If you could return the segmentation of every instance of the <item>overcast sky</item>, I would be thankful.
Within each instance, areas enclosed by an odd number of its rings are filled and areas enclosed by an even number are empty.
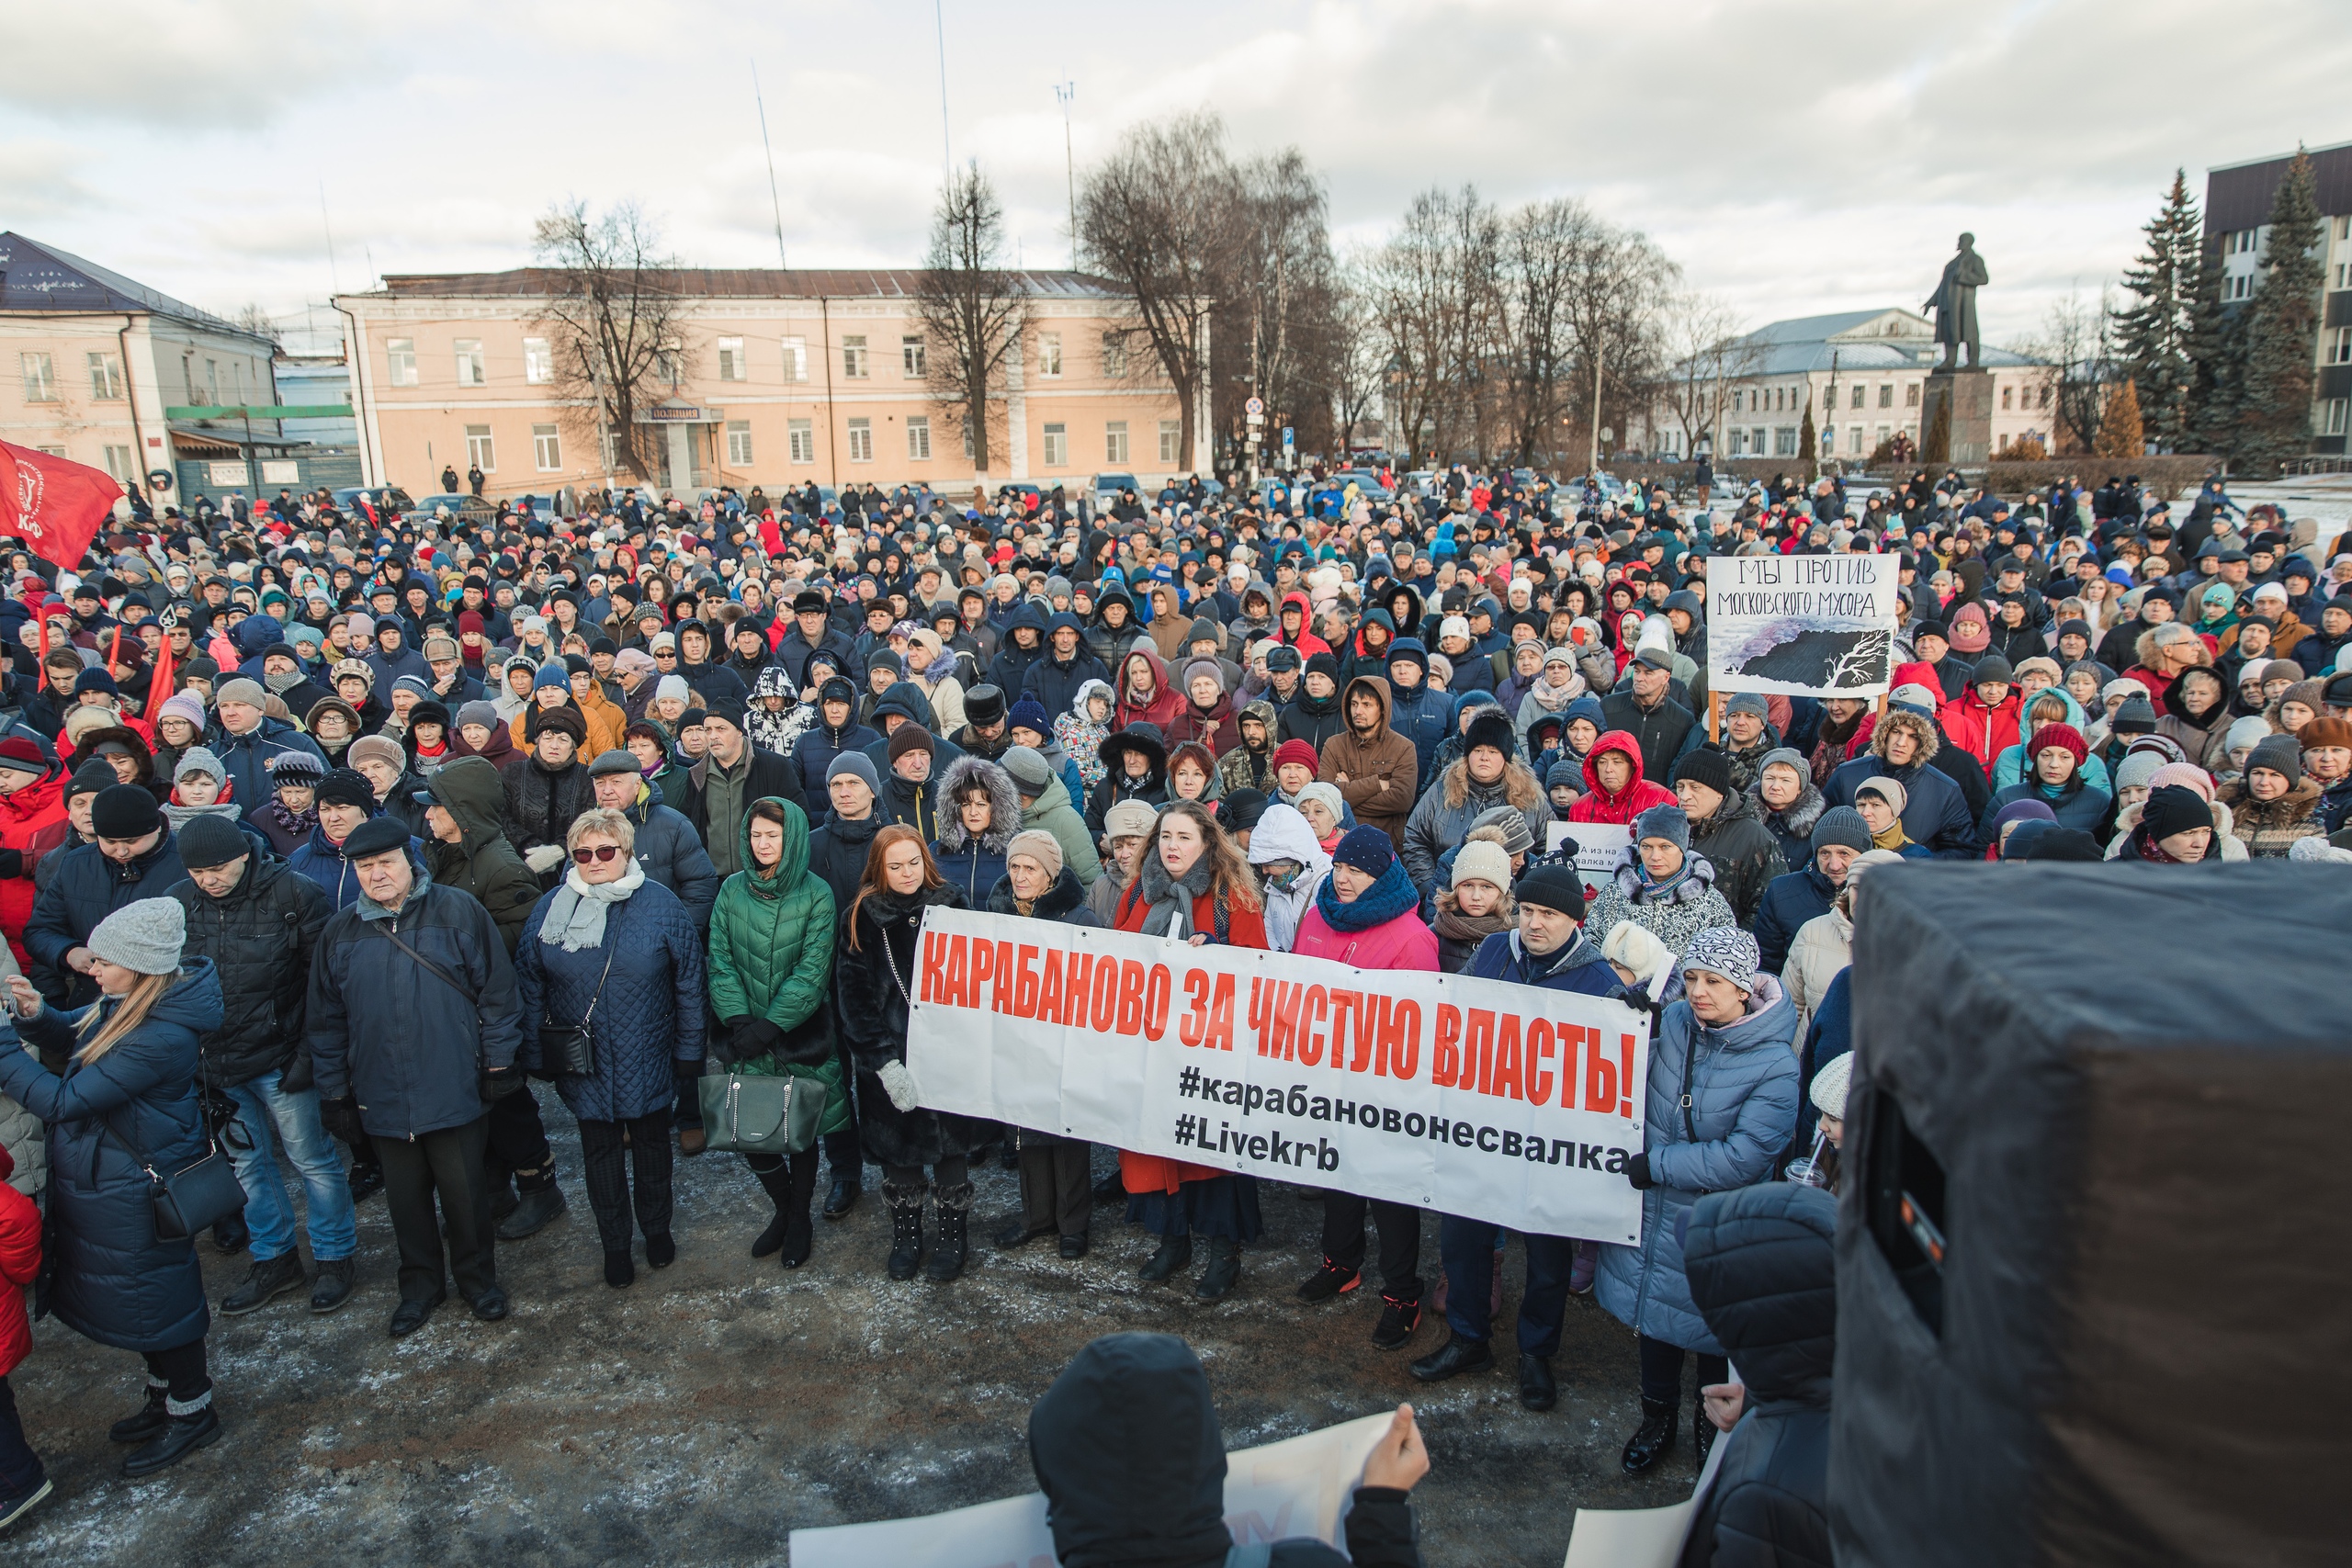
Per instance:
[[[1987,338],[2014,342],[2075,287],[2091,294],[2127,265],[2177,164],[2199,194],[2208,165],[2352,139],[2343,86],[2352,52],[2341,8],[2309,0],[2222,7],[2194,0],[1965,0],[1890,5],[1826,0],[1193,0],[1185,6],[944,0],[946,118],[933,0],[732,5],[708,0],[402,0],[397,5],[267,0],[85,0],[10,9],[0,91],[0,223],[224,312],[254,299],[284,313],[390,273],[507,267],[527,261],[531,220],[559,197],[641,202],[689,263],[775,265],[777,239],[752,77],[763,83],[790,264],[903,265],[916,261],[944,158],[978,159],[1000,183],[1025,263],[1069,265],[1064,121],[1054,85],[1076,84],[1069,128],[1080,174],[1134,121],[1204,106],[1224,116],[1237,153],[1296,143],[1328,179],[1341,245],[1377,242],[1416,189],[1470,182],[1502,203],[1566,194],[1656,236],[1698,288],[1724,295],[1747,321],[1924,300],[1962,228],[1973,230],[1994,280],[1980,300]]]

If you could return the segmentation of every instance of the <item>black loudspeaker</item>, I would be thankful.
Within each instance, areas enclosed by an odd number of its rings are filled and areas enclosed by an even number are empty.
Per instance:
[[[2352,881],[2337,866],[2270,862],[2215,866],[1915,863],[1881,868],[1860,887],[1852,965],[1854,1073],[1841,1190],[1830,1514],[1838,1562],[1846,1568],[1979,1568],[2021,1564],[2227,1564],[2233,1568],[2352,1562],[2352,1524],[2343,1509],[2352,1404]]]

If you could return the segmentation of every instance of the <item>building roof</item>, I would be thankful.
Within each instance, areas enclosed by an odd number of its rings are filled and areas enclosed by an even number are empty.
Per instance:
[[[1739,372],[1746,377],[1796,375],[1836,368],[1842,373],[1930,367],[1942,356],[1928,319],[1899,306],[1790,319],[1765,324],[1736,341],[1752,347],[1753,357]],[[1984,350],[1985,367],[2017,367],[2036,363],[2025,355],[1986,344]]]
[[[913,299],[922,276],[919,269],[677,268],[660,275],[664,288],[678,296],[700,299]],[[547,297],[556,292],[562,269],[526,267],[497,272],[386,276],[373,298],[403,299],[462,298],[469,299]],[[1078,272],[1029,269],[1018,273],[1032,297],[1097,299],[1119,298],[1122,292],[1107,279]]]
[[[160,315],[213,330],[267,342],[222,319],[65,252],[11,231],[0,233],[0,312],[127,312]]]
[[[2277,191],[2294,155],[2290,152],[2209,168],[2204,211],[2204,232],[2210,248],[2217,246],[2221,233],[2260,228],[2268,223]],[[2315,195],[2320,212],[2329,218],[2352,213],[2352,142],[2306,150],[2312,165]]]

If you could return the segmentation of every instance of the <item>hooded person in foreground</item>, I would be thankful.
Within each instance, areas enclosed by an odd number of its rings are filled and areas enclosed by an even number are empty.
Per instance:
[[[1182,1338],[1158,1334],[1120,1332],[1086,1345],[1032,1409],[1028,1429],[1033,1467],[1046,1498],[1057,1556],[1065,1568],[1221,1568],[1236,1545],[1223,1516],[1227,1456],[1203,1366]],[[1345,1523],[1346,1553],[1310,1537],[1276,1541],[1262,1561],[1273,1568],[1416,1568],[1422,1562],[1408,1492],[1430,1467],[1410,1405],[1401,1405],[1367,1461]]]

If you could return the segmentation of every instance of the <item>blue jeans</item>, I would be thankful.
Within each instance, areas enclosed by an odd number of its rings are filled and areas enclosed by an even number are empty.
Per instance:
[[[1440,1219],[1440,1252],[1448,1284],[1447,1320],[1453,1334],[1482,1342],[1491,1336],[1489,1303],[1498,1228],[1490,1223],[1446,1215]],[[1550,1357],[1558,1351],[1574,1258],[1573,1238],[1526,1234],[1527,1269],[1517,1325],[1518,1346],[1521,1352]]]
[[[356,1250],[356,1212],[340,1157],[322,1122],[316,1090],[288,1091],[281,1087],[281,1074],[274,1071],[224,1090],[239,1108],[229,1140],[232,1165],[248,1198],[244,1213],[255,1261],[266,1261],[295,1250],[294,1219],[270,1140],[273,1130],[306,1190],[308,1227],[314,1260],[347,1260]]]

